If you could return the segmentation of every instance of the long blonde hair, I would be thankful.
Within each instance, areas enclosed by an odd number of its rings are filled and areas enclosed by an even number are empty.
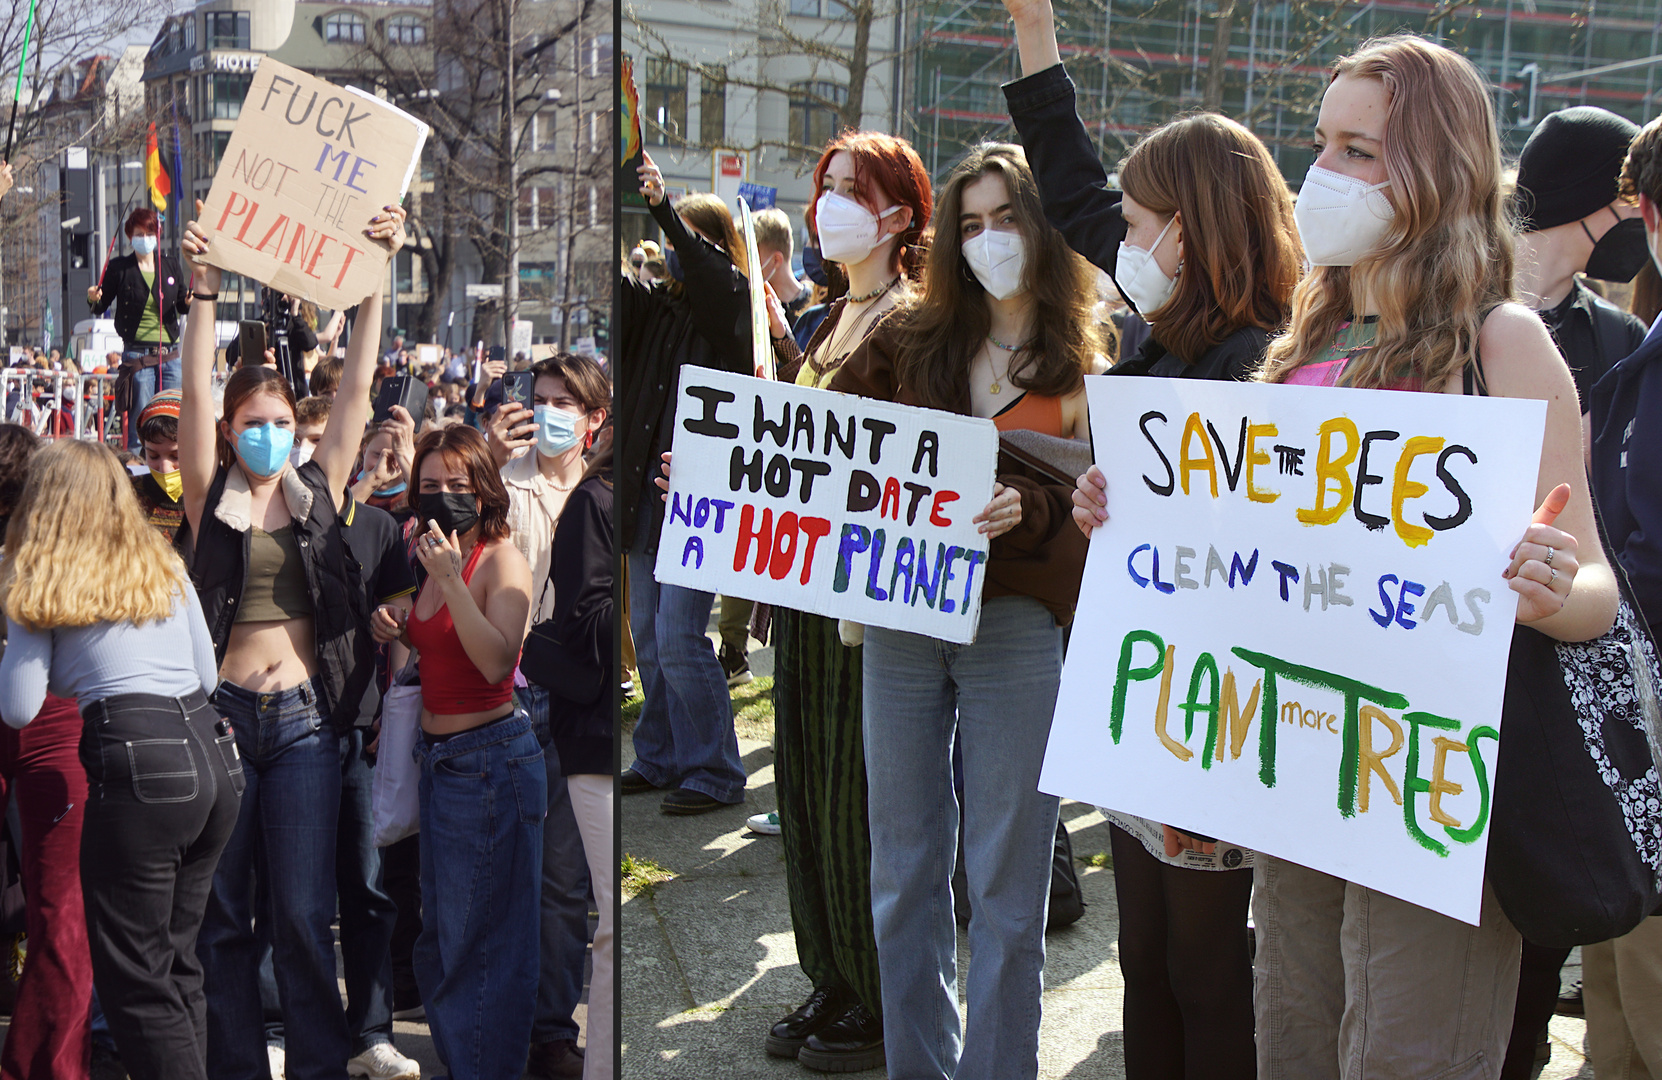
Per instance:
[[[1371,300],[1379,315],[1372,346],[1346,366],[1343,384],[1375,388],[1415,376],[1430,390],[1475,359],[1483,320],[1494,307],[1513,298],[1514,245],[1501,189],[1502,165],[1492,102],[1483,79],[1470,62],[1450,50],[1408,33],[1373,40],[1335,65],[1333,79],[1345,76],[1379,79],[1388,94],[1383,156],[1396,216],[1380,248],[1349,267],[1315,267],[1295,290],[1289,331],[1271,343],[1261,378],[1274,383],[1326,353],[1341,325]]]
[[[112,451],[99,443],[65,438],[41,449],[33,458],[24,493],[11,515],[0,573],[0,605],[12,620],[34,631],[87,626],[102,622],[147,622],[170,617],[182,589],[190,587],[181,558],[143,515],[129,476]]]

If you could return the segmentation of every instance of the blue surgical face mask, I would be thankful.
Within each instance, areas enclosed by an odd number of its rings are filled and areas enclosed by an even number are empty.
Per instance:
[[[579,440],[575,427],[579,414],[568,412],[549,405],[537,405],[533,411],[537,426],[537,449],[544,457],[553,457],[565,452],[577,444]]]
[[[666,262],[669,275],[672,279],[679,282],[684,280],[682,269],[676,251],[672,249],[666,254]]]
[[[803,270],[806,276],[817,285],[824,287],[829,287],[829,279],[825,271],[821,254],[819,248],[814,246],[805,246],[802,253]]]
[[[373,492],[373,496],[385,498],[392,497],[402,493],[407,490],[407,481],[402,481],[392,487],[382,490],[377,490]]]
[[[131,242],[134,252],[138,254],[153,254],[158,248],[158,238],[152,235],[140,234],[132,237]]]
[[[256,427],[246,428],[238,434],[236,448],[238,456],[245,469],[263,479],[278,474],[288,462],[294,439],[293,429],[279,427],[273,422]]]

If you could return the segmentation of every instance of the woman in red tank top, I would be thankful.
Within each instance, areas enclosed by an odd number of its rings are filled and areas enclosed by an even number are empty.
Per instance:
[[[417,443],[411,471],[417,482],[416,502],[427,529],[416,542],[416,556],[428,575],[401,634],[396,610],[383,605],[371,619],[378,640],[399,639],[418,651],[423,700],[416,756],[421,765],[420,795],[423,926],[413,952],[417,981],[441,1057],[455,1079],[518,1076],[528,1055],[538,978],[542,833],[547,781],[543,755],[527,717],[513,706],[513,677],[529,622],[532,574],[524,557],[507,539],[509,498],[480,433],[461,426],[427,432]]]

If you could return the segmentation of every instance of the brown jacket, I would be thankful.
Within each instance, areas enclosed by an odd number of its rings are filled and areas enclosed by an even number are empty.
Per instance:
[[[997,468],[997,481],[1020,492],[1022,511],[1020,524],[992,541],[983,597],[1030,596],[1045,604],[1060,626],[1072,621],[1088,541],[1071,521],[1073,478],[1034,454],[1020,450],[1002,439]],[[886,317],[843,364],[830,383],[829,390],[916,406],[922,404],[911,390],[899,384],[896,366],[898,342],[891,317]]]

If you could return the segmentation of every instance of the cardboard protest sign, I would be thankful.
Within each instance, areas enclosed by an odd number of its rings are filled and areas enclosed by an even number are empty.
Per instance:
[[[1546,408],[1541,401],[1155,378],[1093,377],[1086,381],[1096,459],[1108,478],[1109,522],[1092,537],[1040,789],[1207,834],[1338,876],[1474,924],[1478,921],[1506,669],[1517,599],[1501,575],[1532,514]]]
[[[266,57],[258,66],[199,219],[211,236],[207,262],[334,310],[361,302],[385,275],[390,250],[364,235],[370,218],[384,206],[400,203],[413,176],[428,130],[425,124],[388,103],[353,88],[341,88]]]
[[[747,256],[747,274],[751,304],[751,338],[754,369],[761,377],[772,380],[775,376],[775,362],[772,347],[764,278],[761,272],[760,259],[755,237],[752,211],[745,199],[739,198],[738,203],[741,212],[742,234]]]
[[[998,444],[996,427],[988,420],[893,404],[685,365],[679,387],[670,484],[655,570],[657,581],[964,643],[974,640],[989,543],[970,520],[991,500]]]

